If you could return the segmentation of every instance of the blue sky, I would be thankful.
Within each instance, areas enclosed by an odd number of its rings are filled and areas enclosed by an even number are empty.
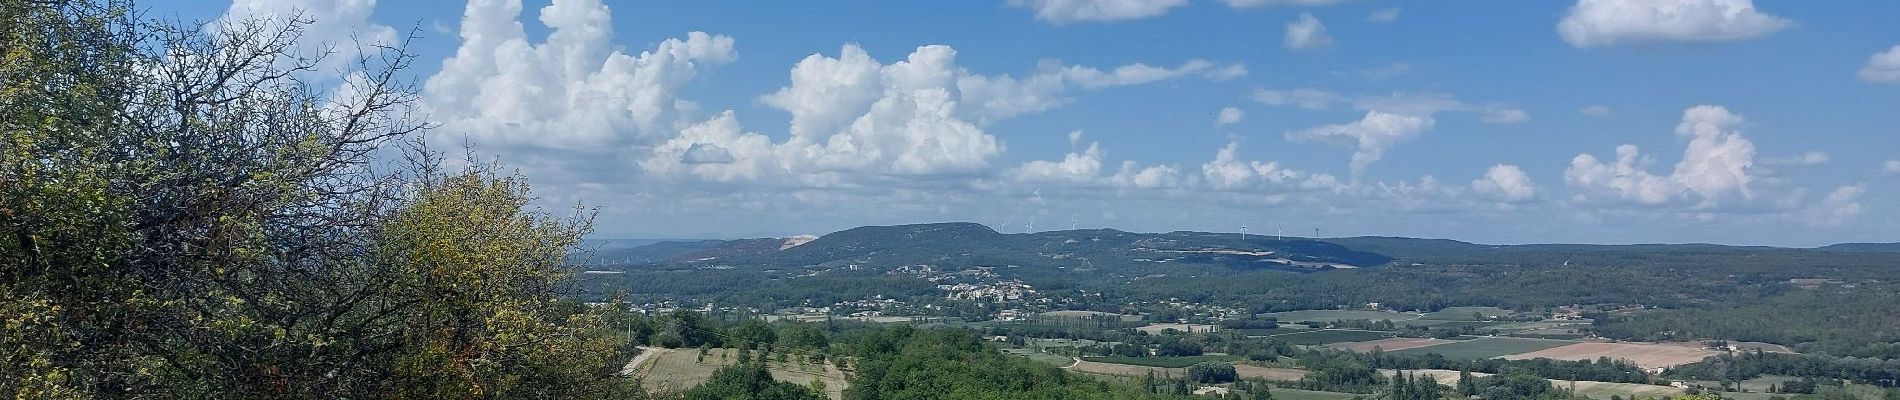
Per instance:
[[[508,1],[240,0],[236,2],[145,2],[154,16],[196,20],[282,16],[295,8],[318,20],[307,35],[312,41],[385,40],[414,27],[425,110],[443,126],[427,134],[434,144],[496,158],[531,178],[549,208],[581,203],[599,208],[597,237],[737,237],[821,233],[866,224],[975,220],[1007,232],[1105,226],[1135,231],[1284,229],[1290,234],[1423,236],[1487,242],[1700,242],[1789,245],[1900,239],[1900,88],[1900,3],[1716,0],[1476,2],[1345,0],[1017,0],[930,2],[688,2]]]

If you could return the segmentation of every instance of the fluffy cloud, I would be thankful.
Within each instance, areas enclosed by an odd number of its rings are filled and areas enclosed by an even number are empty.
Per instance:
[[[1537,189],[1528,176],[1516,165],[1499,164],[1491,167],[1484,176],[1472,182],[1470,186],[1476,192],[1503,202],[1520,202],[1534,198]]]
[[[1400,15],[1401,9],[1396,7],[1373,10],[1367,16],[1367,20],[1373,22],[1390,22],[1396,20]]]
[[[327,51],[331,53],[317,67],[317,74],[327,74],[352,62],[363,50],[396,43],[397,35],[394,29],[388,26],[372,23],[368,19],[376,4],[376,0],[235,0],[220,18],[220,23],[240,23],[248,20],[281,21],[294,16],[309,20],[309,24],[305,26],[299,45],[304,46],[300,51],[313,56]]]
[[[1332,44],[1332,39],[1328,34],[1324,25],[1315,17],[1309,13],[1302,13],[1296,21],[1287,23],[1284,43],[1287,48],[1296,50],[1323,47]]]
[[[1276,6],[1324,6],[1333,5],[1345,2],[1346,0],[1220,0],[1229,6],[1237,9],[1254,8]]]
[[[1026,8],[1034,11],[1037,20],[1059,25],[1074,22],[1099,21],[1120,21],[1160,16],[1165,14],[1175,7],[1186,5],[1187,0],[1009,0],[1007,4],[1012,7]]]
[[[1888,50],[1871,55],[1864,66],[1858,72],[1858,77],[1863,81],[1873,83],[1900,83],[1900,45],[1896,45]]]
[[[1133,161],[1124,161],[1118,170],[1108,175],[1103,174],[1105,153],[1098,143],[1090,143],[1084,151],[1067,153],[1061,161],[1037,160],[1026,162],[1005,175],[1016,181],[1034,183],[1056,183],[1087,187],[1094,186],[1149,189],[1179,187],[1185,183],[1178,167],[1167,165],[1143,167]],[[1072,145],[1079,145],[1082,135],[1081,131],[1075,131],[1070,134]]]
[[[1790,20],[1756,11],[1752,0],[1580,0],[1556,26],[1562,39],[1573,46],[1585,48],[1632,42],[1678,41],[1711,42],[1741,40],[1769,34],[1794,25]]]
[[[921,46],[905,59],[887,64],[874,59],[857,45],[845,45],[835,58],[816,53],[800,61],[791,71],[791,84],[759,99],[762,104],[791,113],[790,138],[776,143],[763,134],[744,132],[730,112],[685,129],[680,136],[661,143],[639,164],[650,172],[665,176],[693,176],[712,181],[762,180],[773,183],[817,187],[850,185],[865,179],[987,174],[990,161],[1004,151],[1003,142],[984,130],[987,123],[1066,104],[1065,91],[1142,84],[1193,76],[1211,80],[1230,79],[1245,67],[1192,60],[1172,68],[1132,64],[1107,70],[1049,62],[1027,78],[975,75],[956,64],[956,51],[949,46]],[[1102,169],[1099,149],[1072,154],[1064,161],[1037,163],[1019,169],[1020,176],[1044,179],[1062,176],[1096,176]],[[687,163],[686,157],[692,148],[708,144],[730,150],[733,163]]]
[[[609,41],[612,34],[610,9],[596,0],[558,1],[540,10],[540,21],[551,30],[544,42],[531,43],[516,16],[521,12],[520,0],[478,0],[469,2],[460,29],[461,46],[425,84],[425,98],[433,116],[444,125],[445,131],[464,134],[478,144],[580,151],[604,151],[622,148],[632,141],[649,141],[672,135],[682,114],[694,106],[677,98],[677,92],[706,66],[735,60],[734,39],[692,31],[685,39],[666,39],[652,50],[635,55],[623,53]]]
[[[1310,110],[1326,109],[1334,103],[1344,101],[1344,97],[1336,93],[1318,89],[1300,88],[1301,89],[1282,90],[1262,89],[1256,90],[1252,96],[1254,100],[1268,105],[1281,106],[1291,105]]]
[[[1618,146],[1616,162],[1606,165],[1590,154],[1581,154],[1574,158],[1565,173],[1566,183],[1582,192],[1578,198],[1585,200],[1627,201],[1647,205],[1661,205],[1685,200],[1698,209],[1709,209],[1733,202],[1746,202],[1754,196],[1749,184],[1757,178],[1751,173],[1754,165],[1755,147],[1736,128],[1744,122],[1743,118],[1719,106],[1702,105],[1686,109],[1676,130],[1678,135],[1688,139],[1687,147],[1672,173],[1665,175],[1652,174],[1645,169],[1650,159],[1641,154],[1636,145]]]
[[[1245,115],[1244,111],[1236,107],[1223,107],[1218,113],[1216,120],[1216,125],[1229,125],[1241,122]]]
[[[1326,142],[1344,145],[1355,149],[1351,163],[1351,169],[1355,177],[1361,175],[1366,167],[1379,160],[1390,147],[1413,139],[1432,127],[1435,121],[1429,116],[1388,113],[1379,111],[1368,111],[1361,120],[1345,124],[1324,125],[1304,130],[1287,132],[1285,136],[1289,140]]]
[[[1816,203],[1809,206],[1804,212],[1805,222],[1814,225],[1822,225],[1826,226],[1839,225],[1852,220],[1861,214],[1863,208],[1859,200],[1865,192],[1865,187],[1861,185],[1850,185],[1839,187]]]
[[[1615,110],[1603,105],[1591,105],[1579,109],[1579,113],[1583,115],[1596,117],[1607,116],[1613,114]]]
[[[1882,163],[1882,173],[1888,175],[1900,175],[1900,160],[1887,160]]]
[[[1210,189],[1224,191],[1275,189],[1287,191],[1341,190],[1348,186],[1330,174],[1305,172],[1282,167],[1277,161],[1270,162],[1244,161],[1239,159],[1238,150],[1238,143],[1231,142],[1217,152],[1215,158],[1201,167],[1202,177]]]
[[[1515,124],[1528,121],[1530,117],[1528,113],[1520,109],[1505,108],[1485,110],[1481,112],[1481,121],[1494,124]]]

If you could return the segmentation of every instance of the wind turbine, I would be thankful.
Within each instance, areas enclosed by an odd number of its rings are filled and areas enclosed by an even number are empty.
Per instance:
[[[1277,227],[1276,232],[1275,239],[1276,241],[1283,240],[1284,232],[1284,227]]]
[[[1246,234],[1249,227],[1243,222],[1240,227],[1240,239],[1244,242],[1246,238]]]
[[[1077,227],[1079,223],[1079,217],[1072,215],[1072,221],[1071,230],[1077,230]]]

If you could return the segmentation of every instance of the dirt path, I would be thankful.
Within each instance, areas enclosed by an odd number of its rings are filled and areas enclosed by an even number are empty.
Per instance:
[[[625,376],[633,376],[639,369],[644,364],[657,354],[666,350],[644,346],[638,346],[637,349],[641,350],[641,353],[627,363],[620,371],[620,375]]]

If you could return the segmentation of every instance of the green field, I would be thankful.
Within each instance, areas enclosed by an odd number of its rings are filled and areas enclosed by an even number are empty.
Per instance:
[[[1065,367],[1075,363],[1070,357],[1038,352],[1034,350],[1025,348],[1005,348],[1001,349],[1004,353],[1024,357],[1036,361],[1059,367]]]
[[[1203,355],[1201,356],[1167,357],[1134,357],[1118,356],[1096,357],[1083,357],[1084,361],[1167,368],[1183,368],[1197,363],[1211,361],[1224,361],[1231,362],[1241,359],[1237,356],[1219,355]]]
[[[1488,321],[1453,321],[1431,320],[1415,320],[1413,321],[1406,321],[1407,324],[1428,321],[1441,321],[1437,323],[1426,325],[1433,328],[1456,329],[1466,327],[1470,327],[1478,329],[1483,329],[1500,324],[1498,322]]]
[[[1351,330],[1319,330],[1270,336],[1275,339],[1298,345],[1315,345],[1348,342],[1366,341],[1380,339],[1393,336],[1387,332]]]
[[[1267,336],[1302,332],[1312,330],[1303,326],[1287,324],[1274,329],[1233,329],[1229,331],[1241,334],[1247,336]]]
[[[1426,319],[1441,320],[1468,321],[1476,321],[1485,319],[1484,317],[1492,317],[1510,315],[1511,311],[1493,307],[1450,307],[1434,312],[1425,314],[1422,318]]]
[[[1275,388],[1270,390],[1275,400],[1348,400],[1360,397],[1370,397],[1367,395],[1348,393],[1334,392],[1314,391],[1285,388]]]
[[[1304,321],[1328,322],[1346,320],[1387,320],[1400,321],[1418,319],[1419,315],[1384,311],[1348,310],[1302,310],[1298,311],[1281,312],[1264,314],[1264,316],[1272,317],[1284,323],[1290,323]]]
[[[1483,359],[1535,351],[1576,343],[1575,341],[1539,339],[1495,337],[1470,340],[1459,342],[1396,351],[1392,354],[1418,354],[1437,353],[1448,359],[1461,360]]]

